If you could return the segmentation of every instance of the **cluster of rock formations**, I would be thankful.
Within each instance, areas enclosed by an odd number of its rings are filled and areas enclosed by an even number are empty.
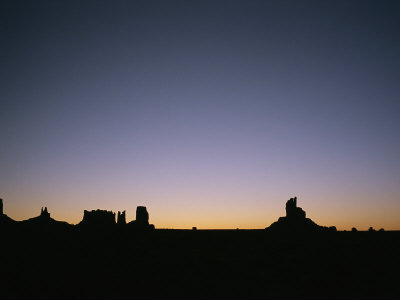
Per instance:
[[[155,228],[153,224],[149,224],[149,215],[145,206],[138,206],[136,212],[136,219],[128,223],[126,221],[126,211],[118,212],[117,221],[116,220],[116,215],[114,212],[105,210],[94,210],[90,211],[84,210],[84,215],[82,221],[76,226],[79,228],[101,229],[112,228],[116,226],[140,230],[154,229]],[[74,226],[67,223],[54,220],[48,211],[47,207],[42,208],[39,216],[22,221],[15,221],[3,213],[3,200],[0,198],[0,228],[11,226],[20,226],[29,225],[29,227],[41,227],[45,226],[47,228],[64,228]]]
[[[326,227],[318,225],[308,218],[306,218],[306,213],[301,207],[297,207],[297,197],[289,199],[286,203],[286,217],[281,217],[275,222],[265,229],[272,232],[304,232],[327,231],[336,231],[336,227]]]
[[[104,210],[95,210],[89,211],[85,210],[84,213],[83,219],[78,225],[82,227],[103,227],[110,227],[115,225],[122,226],[126,226],[130,228],[139,229],[154,229],[154,225],[149,223],[149,215],[145,206],[138,206],[136,210],[136,220],[126,223],[126,211],[120,212],[119,210],[117,216],[117,222],[115,212]]]
[[[126,223],[126,211],[122,212],[118,211],[117,218],[115,212],[104,210],[94,210],[90,211],[84,210],[84,215],[82,221],[76,226],[80,228],[98,228],[102,229],[111,228],[115,226],[122,228],[122,227],[137,230],[147,230],[155,228],[153,224],[149,224],[149,215],[145,206],[138,206],[136,210],[136,220]],[[336,231],[336,226],[327,227],[318,225],[308,218],[306,218],[306,213],[302,208],[297,206],[297,197],[289,199],[286,203],[286,216],[280,218],[265,229],[271,232],[277,232],[281,233],[288,232],[305,232],[328,231]],[[3,213],[3,200],[0,198],[0,229],[9,226],[28,224],[32,227],[39,227],[51,225],[52,228],[64,228],[74,226],[67,223],[54,220],[48,211],[47,207],[41,208],[41,212],[39,216],[22,221],[15,221]],[[198,230],[194,226],[192,230]],[[374,231],[371,226],[370,231]],[[354,227],[352,231],[357,231]]]

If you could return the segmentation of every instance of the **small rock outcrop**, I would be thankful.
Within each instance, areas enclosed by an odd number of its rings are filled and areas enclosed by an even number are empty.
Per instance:
[[[135,229],[154,229],[154,225],[150,224],[149,223],[149,215],[147,211],[146,207],[142,206],[138,206],[136,210],[136,220],[132,221],[128,223],[129,226]]]
[[[269,227],[265,228],[267,231],[276,232],[305,232],[328,231],[336,231],[336,227],[326,227],[318,225],[308,218],[306,218],[306,214],[304,210],[297,206],[297,197],[289,199],[286,203],[286,217],[280,217],[277,222],[272,223]]]

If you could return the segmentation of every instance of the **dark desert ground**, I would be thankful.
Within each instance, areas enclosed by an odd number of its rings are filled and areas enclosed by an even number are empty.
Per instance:
[[[289,229],[231,230],[190,230],[154,229],[150,226],[134,227],[129,224],[110,224],[93,221],[92,225],[81,223],[75,226],[53,220],[46,208],[46,213],[26,221],[11,225],[2,219],[1,236],[1,292],[5,299],[42,299],[46,298],[67,299],[125,298],[132,299],[178,297],[190,298],[249,299],[397,299],[398,272],[399,268],[400,231],[337,231],[332,228],[301,228],[301,221]]]

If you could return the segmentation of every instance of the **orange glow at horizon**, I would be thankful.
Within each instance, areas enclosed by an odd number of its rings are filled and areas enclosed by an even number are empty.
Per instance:
[[[97,205],[93,203],[92,207],[83,206],[80,211],[71,205],[66,206],[44,201],[42,206],[47,206],[52,217],[59,221],[65,221],[71,224],[78,224],[82,219],[84,209],[88,210],[103,209],[116,212],[126,210],[128,223],[135,219],[136,205],[147,206],[150,218],[149,222],[157,228],[176,229],[190,229],[195,226],[199,229],[262,229],[277,221],[279,217],[285,216],[285,204],[286,200],[260,203],[257,207],[247,207],[245,202],[225,207],[222,203],[206,206],[182,205],[169,207],[165,204],[158,207],[144,203],[123,206],[119,205],[114,207],[109,203],[102,201]],[[394,202],[390,205],[386,204],[384,208],[372,203],[364,202],[365,206],[360,206],[360,201],[355,201],[344,207],[332,201],[330,205],[314,203],[300,199],[297,204],[306,211],[307,216],[319,225],[326,226],[335,226],[339,230],[350,230],[353,226],[360,230],[367,230],[370,226],[375,229],[400,230],[400,222],[397,218],[398,204]],[[13,205],[5,197],[3,201],[5,214],[18,221],[25,220],[39,215],[41,207],[37,207],[28,203],[23,206]]]

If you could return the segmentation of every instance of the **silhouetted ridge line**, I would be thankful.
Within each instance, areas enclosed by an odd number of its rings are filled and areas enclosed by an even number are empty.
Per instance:
[[[65,229],[73,226],[63,221],[58,221],[52,218],[51,217],[49,212],[48,211],[47,207],[42,208],[42,206],[40,215],[20,222],[17,222],[23,225],[28,226],[31,228],[36,228],[57,229]]]
[[[70,228],[104,229],[109,228],[125,228],[131,230],[147,230],[155,229],[154,225],[149,223],[149,215],[145,206],[137,206],[136,213],[136,220],[126,223],[126,211],[118,212],[116,222],[116,214],[111,211],[97,209],[92,211],[84,210],[84,215],[82,220],[78,225],[73,225],[63,221],[58,221],[52,218],[46,206],[41,208],[40,216],[31,218],[27,220],[20,221],[16,221],[4,214],[3,199],[0,198],[0,229],[9,227],[16,228],[50,228],[51,230],[61,228],[61,229]],[[302,208],[297,206],[297,197],[289,199],[286,203],[286,216],[280,218],[265,229],[272,232],[304,232],[327,231],[336,231],[336,226],[327,227],[318,225],[310,219],[306,217],[306,213]],[[370,227],[369,232],[375,232],[374,228]],[[192,230],[198,230],[194,226]],[[351,231],[357,231],[355,227]],[[384,231],[383,227],[379,231]]]
[[[55,229],[61,229],[61,230],[73,228],[100,229],[100,230],[116,228],[117,224],[120,229],[122,227],[133,230],[146,230],[155,229],[154,225],[149,223],[149,215],[145,206],[138,206],[136,212],[136,220],[126,223],[126,211],[120,212],[118,210],[117,221],[116,223],[116,214],[111,211],[97,209],[92,211],[84,210],[83,220],[78,225],[72,225],[66,222],[54,220],[46,207],[42,207],[39,216],[28,219],[29,220],[17,221],[13,220],[3,213],[3,201],[0,197],[0,229],[9,227],[16,228],[48,229],[52,230]]]
[[[276,232],[305,232],[328,231],[336,231],[336,226],[326,227],[318,225],[310,219],[306,218],[306,214],[304,210],[297,206],[297,197],[289,199],[286,203],[286,217],[281,217],[275,222],[265,229],[269,231]]]

